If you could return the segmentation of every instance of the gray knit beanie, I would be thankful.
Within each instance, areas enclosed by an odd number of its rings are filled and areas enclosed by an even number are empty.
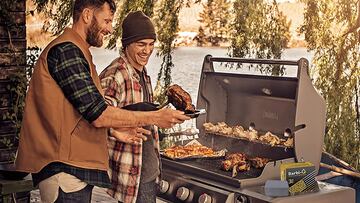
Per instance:
[[[145,15],[142,11],[134,11],[136,12],[131,12],[127,15],[123,21],[122,26],[122,46],[125,47],[131,43],[139,40],[146,39],[155,39],[156,41],[156,35],[155,31],[154,26],[149,17]]]

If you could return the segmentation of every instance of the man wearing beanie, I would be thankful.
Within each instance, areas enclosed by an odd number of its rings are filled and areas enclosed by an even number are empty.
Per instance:
[[[148,62],[149,58],[153,51],[156,38],[155,30],[152,22],[144,13],[139,11],[128,13],[122,24],[122,43],[123,47],[121,55],[116,59],[100,74],[101,84],[105,94],[105,98],[108,104],[121,108],[136,103],[153,101],[153,93],[150,78],[147,74],[145,66]],[[159,141],[156,126],[144,126],[153,133],[150,136],[134,139],[123,136],[123,140],[108,139],[110,166],[109,174],[111,178],[112,186],[108,191],[109,194],[120,202],[129,203],[155,203],[158,189],[157,183],[159,179],[160,172],[159,153]]]

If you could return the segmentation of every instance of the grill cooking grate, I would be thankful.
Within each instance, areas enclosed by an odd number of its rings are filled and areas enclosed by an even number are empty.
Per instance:
[[[179,162],[184,163],[196,167],[209,170],[209,171],[220,174],[226,176],[231,177],[232,175],[232,171],[225,171],[221,169],[221,162],[225,159],[223,158],[219,159],[198,159],[193,161],[187,160],[189,161],[181,161]],[[238,175],[235,177],[234,178],[238,179],[253,178],[257,177],[261,174],[262,170],[262,169],[251,168],[251,170],[244,172],[238,172]]]
[[[204,159],[184,160],[177,160],[175,161],[162,156],[162,164],[164,168],[170,169],[174,171],[182,172],[186,174],[191,174],[195,177],[199,177],[199,178],[211,180],[225,184],[234,186],[240,188],[240,184],[239,180],[258,177],[262,173],[262,169],[251,168],[251,170],[244,172],[239,172],[235,178],[231,177],[232,173],[231,171],[225,171],[221,169],[221,162],[225,158],[214,159],[210,159],[202,158]]]

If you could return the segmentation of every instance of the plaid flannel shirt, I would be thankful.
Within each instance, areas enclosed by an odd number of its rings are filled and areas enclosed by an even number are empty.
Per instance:
[[[89,122],[96,120],[102,113],[106,109],[107,105],[104,99],[93,82],[89,71],[90,69],[85,57],[79,48],[71,42],[65,42],[52,47],[49,51],[47,59],[49,72],[53,78],[61,88],[65,96],[79,113]],[[63,172],[70,174],[89,184],[101,187],[110,187],[110,181],[106,171],[87,169],[76,167],[66,164],[57,162],[53,162],[44,167],[39,173],[32,174],[33,182],[34,185],[38,185],[38,183],[58,173]]]
[[[109,137],[108,141],[109,157],[109,173],[112,184],[112,187],[106,192],[116,199],[125,203],[135,203],[139,187],[142,163],[142,145],[132,145],[117,141],[113,138]],[[130,64],[123,53],[116,59],[100,74],[101,84],[104,91],[105,99],[108,104],[120,108],[127,105],[144,101],[143,100],[143,94],[139,76],[134,68]],[[156,126],[152,134],[154,138],[154,147],[159,158],[159,139]],[[146,68],[145,71],[145,83],[147,84],[150,95],[150,102],[153,98],[152,88],[150,78],[146,73]]]

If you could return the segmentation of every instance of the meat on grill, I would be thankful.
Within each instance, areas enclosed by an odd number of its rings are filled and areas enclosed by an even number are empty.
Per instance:
[[[266,158],[254,157],[256,158],[250,158],[249,161],[251,166],[255,168],[261,168],[265,167],[265,166],[270,160]]]
[[[262,141],[269,143],[272,146],[279,145],[281,143],[281,139],[277,136],[271,133],[272,132],[267,132],[266,134],[259,137],[259,140]]]
[[[246,171],[250,170],[250,166],[248,162],[247,161],[246,155],[242,153],[235,153],[228,155],[222,163],[221,166],[223,170],[228,171],[232,170],[232,177],[234,177],[237,175],[238,171]]]
[[[254,157],[256,158],[249,158],[243,153],[233,153],[226,156],[224,161],[222,161],[221,166],[222,170],[228,171],[232,170],[232,177],[236,176],[238,172],[242,172],[250,170],[250,166],[256,168],[263,168],[270,160],[266,158]]]
[[[283,141],[283,145],[287,147],[293,147],[294,143],[294,138],[288,138],[284,143]]]
[[[171,158],[184,158],[188,157],[197,156],[209,157],[216,156],[215,152],[212,149],[205,146],[196,144],[191,144],[193,145],[180,146],[182,145],[177,146],[173,146],[164,150],[164,155]]]
[[[283,139],[279,138],[278,136],[271,133],[272,132],[267,132],[266,134],[259,136],[257,131],[253,129],[245,130],[242,126],[238,125],[232,127],[227,125],[225,122],[219,122],[216,124],[210,123],[212,122],[208,122],[203,124],[203,126],[206,132],[209,133],[226,136],[240,138],[244,138],[250,141],[256,141],[254,140],[260,141],[264,143],[270,144],[272,146],[281,145],[287,147],[293,147],[294,143],[294,142],[293,138]]]
[[[168,102],[172,104],[176,109],[183,111],[186,113],[194,113],[195,111],[195,107],[192,103],[191,95],[184,90],[178,85],[174,84],[175,85],[172,85],[168,88],[166,93],[168,100]]]
[[[232,153],[234,154],[227,155],[225,159],[222,163],[222,169],[226,170],[224,171],[228,171],[230,170],[235,166],[239,164],[239,163],[246,162],[246,158],[245,154],[239,153]]]

